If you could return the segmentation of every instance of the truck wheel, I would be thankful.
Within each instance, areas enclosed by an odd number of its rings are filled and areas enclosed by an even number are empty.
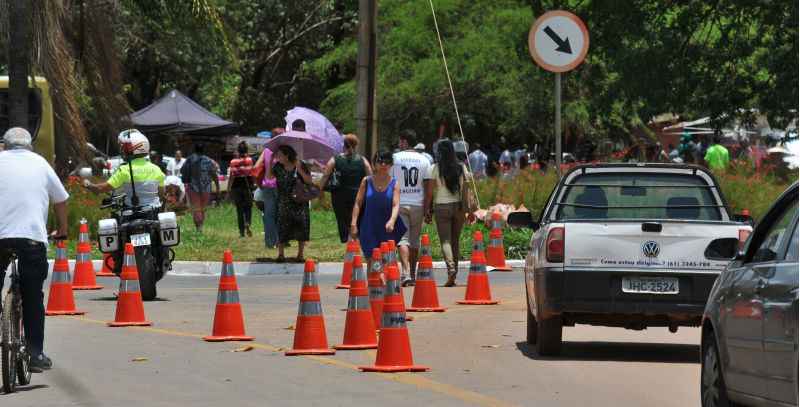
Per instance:
[[[526,319],[527,327],[527,332],[526,339],[527,343],[531,345],[535,345],[537,341],[537,322],[530,309],[529,301],[526,301],[526,305],[527,321]],[[526,300],[528,295],[526,290]]]
[[[157,294],[156,290],[155,261],[151,251],[150,247],[143,246],[135,249],[135,252],[140,284],[140,290],[143,301],[151,301],[155,299]]]
[[[555,356],[561,353],[562,337],[562,320],[560,316],[558,316],[545,319],[540,319],[537,324],[537,331],[536,346],[538,354],[544,356]]]

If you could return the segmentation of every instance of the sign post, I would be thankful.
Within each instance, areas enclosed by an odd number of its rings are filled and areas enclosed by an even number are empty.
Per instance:
[[[562,158],[561,141],[561,73],[570,71],[582,63],[588,51],[589,43],[589,36],[587,28],[580,18],[571,13],[560,10],[546,12],[535,21],[529,33],[529,50],[535,62],[545,70],[555,73],[555,87],[554,91],[555,103],[555,160],[558,176],[561,177],[561,164]]]

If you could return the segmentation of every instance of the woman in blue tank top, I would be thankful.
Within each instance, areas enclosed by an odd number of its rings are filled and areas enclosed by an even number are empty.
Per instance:
[[[375,154],[374,161],[374,175],[364,178],[360,185],[353,210],[350,232],[353,238],[359,238],[365,261],[370,262],[373,249],[379,247],[381,242],[392,240],[399,241],[406,231],[406,226],[398,219],[400,192],[399,186],[389,173],[393,164],[392,153],[382,150]]]

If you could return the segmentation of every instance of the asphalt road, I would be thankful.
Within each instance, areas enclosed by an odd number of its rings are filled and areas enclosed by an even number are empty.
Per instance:
[[[107,328],[105,322],[114,319],[116,279],[99,279],[107,287],[100,291],[76,292],[77,307],[88,312],[84,317],[47,317],[47,350],[56,367],[47,373],[34,376],[32,384],[11,395],[0,395],[2,406],[255,406],[276,405],[331,406],[373,405],[386,406],[434,405],[439,406],[481,405],[486,406],[699,406],[699,329],[683,329],[672,335],[664,328],[638,332],[619,329],[582,326],[565,329],[564,356],[557,358],[541,358],[525,342],[525,314],[521,272],[490,274],[494,296],[503,302],[494,306],[463,306],[453,304],[464,295],[464,287],[439,288],[440,302],[450,308],[444,313],[414,313],[416,320],[408,323],[415,362],[432,367],[429,373],[382,374],[358,372],[355,366],[374,363],[375,351],[339,351],[335,356],[285,357],[282,351],[291,346],[294,331],[286,329],[294,324],[302,275],[238,277],[248,334],[257,337],[250,352],[232,352],[248,343],[206,343],[199,338],[210,333],[218,280],[213,277],[168,277],[159,284],[160,301],[145,303],[146,315],[155,325],[144,328]],[[348,291],[333,289],[339,276],[320,275],[320,285],[330,346],[341,342]],[[410,303],[412,291],[406,289],[406,302]]]

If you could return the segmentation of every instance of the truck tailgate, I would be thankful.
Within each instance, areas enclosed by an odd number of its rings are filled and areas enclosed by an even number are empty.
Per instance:
[[[621,271],[650,271],[654,272],[681,271],[720,272],[727,264],[729,260],[713,260],[706,258],[705,252],[710,243],[716,239],[725,238],[738,238],[740,225],[719,223],[709,224],[689,222],[659,222],[662,228],[661,232],[643,232],[642,222],[608,222],[604,223],[572,222],[565,223],[565,255],[564,264],[565,268],[574,268],[611,269]]]

